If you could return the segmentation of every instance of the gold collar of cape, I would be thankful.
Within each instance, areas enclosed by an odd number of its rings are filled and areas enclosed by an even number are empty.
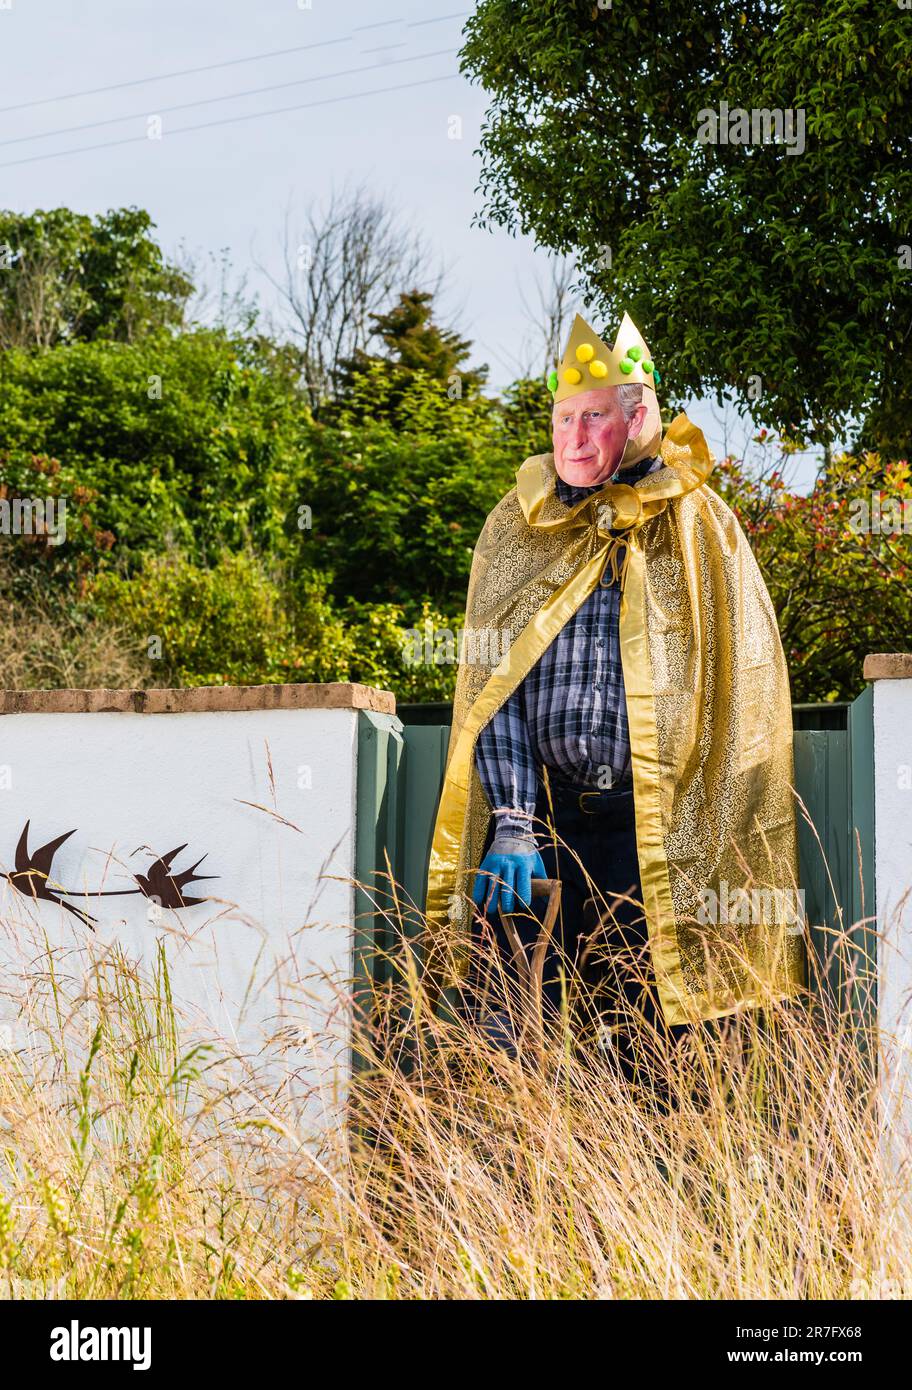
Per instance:
[[[471,928],[470,876],[477,866],[490,811],[475,770],[474,755],[478,734],[513,692],[598,583],[607,566],[621,582],[620,641],[628,709],[641,880],[654,968],[665,1019],[671,1024],[728,1013],[746,998],[719,1000],[685,985],[678,946],[666,850],[668,788],[662,785],[664,752],[657,737],[655,691],[647,630],[647,582],[644,528],[676,500],[700,488],[711,475],[713,460],[701,430],[681,413],[670,426],[659,448],[662,466],[632,484],[614,481],[569,508],[556,496],[553,456],[545,455],[527,460],[518,471],[515,499],[526,525],[545,537],[554,533],[565,579],[557,583],[553,567],[542,585],[546,597],[515,632],[504,658],[486,674],[460,666],[446,773],[431,847],[427,904],[429,939],[446,947],[445,958],[438,956],[431,972],[453,983],[466,976]],[[493,628],[506,620],[529,577],[507,574],[480,605]],[[522,520],[507,513],[508,536],[521,547]],[[465,625],[471,631],[475,621],[475,563]],[[787,704],[789,772],[791,768],[791,720]]]

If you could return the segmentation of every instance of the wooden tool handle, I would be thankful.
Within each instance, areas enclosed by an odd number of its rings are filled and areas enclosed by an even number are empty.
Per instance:
[[[544,960],[556,921],[561,899],[561,881],[556,879],[533,879],[531,889],[532,899],[547,897],[548,901],[543,920],[530,954],[523,945],[512,914],[502,914],[501,918],[512,952],[520,985],[521,1007],[523,1015],[522,1036],[534,1065],[540,1069],[543,1062],[543,1039],[542,992]]]

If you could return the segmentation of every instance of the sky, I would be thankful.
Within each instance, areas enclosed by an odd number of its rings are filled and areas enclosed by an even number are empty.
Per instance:
[[[420,234],[445,271],[444,315],[475,344],[474,362],[488,362],[493,389],[512,380],[536,336],[530,313],[548,258],[530,240],[472,225],[480,206],[478,148],[486,95],[458,73],[459,32],[473,6],[449,0],[194,0],[6,0],[0,0],[0,206],[23,212],[63,205],[90,214],[133,204],[149,210],[166,253],[226,254],[269,308],[275,299],[263,269],[280,276],[285,218],[345,187],[362,186],[396,209],[404,227]],[[743,451],[747,432],[734,411],[696,400],[686,407],[716,453]],[[795,483],[807,486],[815,469],[810,455],[794,465]]]

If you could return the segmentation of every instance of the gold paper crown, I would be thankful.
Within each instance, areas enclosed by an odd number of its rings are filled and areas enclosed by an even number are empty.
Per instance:
[[[639,384],[654,389],[661,378],[653,363],[647,345],[626,311],[611,350],[580,315],[576,315],[564,355],[558,369],[549,373],[548,386],[556,402],[595,388],[628,384]]]

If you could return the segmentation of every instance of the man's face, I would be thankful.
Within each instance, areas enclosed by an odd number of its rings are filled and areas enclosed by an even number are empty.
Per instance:
[[[640,404],[629,419],[624,418],[615,387],[593,389],[573,396],[555,405],[552,414],[552,433],[555,467],[560,478],[570,485],[581,487],[597,486],[609,480],[620,463],[628,438],[635,437],[641,430],[646,414],[646,407]]]

